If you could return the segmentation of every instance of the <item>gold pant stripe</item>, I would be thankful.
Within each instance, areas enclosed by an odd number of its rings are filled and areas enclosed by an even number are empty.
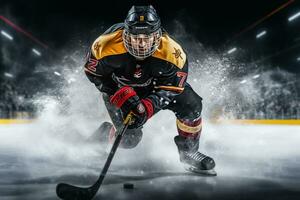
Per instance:
[[[202,126],[201,122],[198,126],[192,127],[187,125],[183,123],[179,120],[177,118],[176,123],[178,128],[183,131],[189,133],[193,134],[197,133],[201,130]]]

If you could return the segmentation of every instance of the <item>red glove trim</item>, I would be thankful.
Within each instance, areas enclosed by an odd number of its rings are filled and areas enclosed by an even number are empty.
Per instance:
[[[110,102],[115,105],[119,108],[131,97],[136,95],[136,93],[133,88],[132,88],[128,86],[125,86],[120,89],[110,98]]]
[[[147,119],[151,118],[152,117],[154,113],[153,104],[151,100],[146,98],[147,99],[142,99],[141,101],[144,105],[146,109],[147,113]]]

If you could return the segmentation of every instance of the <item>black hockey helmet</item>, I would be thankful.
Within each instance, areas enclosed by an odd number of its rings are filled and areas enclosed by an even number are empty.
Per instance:
[[[127,16],[125,20],[125,28],[129,33],[134,34],[150,34],[156,31],[161,28],[161,22],[159,17],[156,12],[157,11],[153,8],[154,7],[150,5],[148,6],[132,6],[132,7],[129,11]]]
[[[123,38],[125,46],[129,53],[139,59],[143,59],[153,54],[158,47],[160,43],[161,35],[161,23],[160,19],[155,10],[151,5],[147,6],[132,6],[128,13],[124,23],[125,29],[124,28]]]

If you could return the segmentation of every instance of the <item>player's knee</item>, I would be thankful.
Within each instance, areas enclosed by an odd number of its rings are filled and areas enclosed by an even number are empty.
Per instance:
[[[127,129],[126,132],[125,132],[120,144],[120,147],[127,149],[130,149],[136,147],[141,140],[142,138],[143,133],[141,128],[137,129]]]
[[[177,113],[177,117],[183,119],[191,119],[191,120],[199,118],[201,116],[202,108],[202,99],[200,96],[199,99],[191,99],[188,103],[184,105],[183,109],[179,110]]]
[[[178,95],[175,100],[176,100],[176,104],[173,105],[172,109],[176,114],[177,118],[184,119],[195,119],[201,116],[202,108],[202,99],[192,88],[187,86],[182,94]]]
[[[190,105],[192,109],[191,112],[194,115],[190,117],[195,118],[196,118],[200,116],[202,111],[202,99],[197,93],[192,90],[191,91],[189,97],[190,95]]]
[[[192,107],[191,111],[190,116],[189,118],[194,119],[199,118],[200,115],[201,117],[202,107],[202,98],[200,97],[192,103]]]

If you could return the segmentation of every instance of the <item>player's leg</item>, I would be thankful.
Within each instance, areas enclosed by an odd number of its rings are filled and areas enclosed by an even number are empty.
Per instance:
[[[202,99],[188,84],[182,94],[176,96],[175,101],[170,104],[167,108],[174,112],[177,118],[176,122],[178,134],[174,139],[179,151],[180,161],[188,166],[190,171],[208,174],[215,175],[215,173],[212,169],[216,166],[214,160],[210,157],[198,151],[199,145],[199,141],[202,129],[202,120],[201,116],[202,108]]]

